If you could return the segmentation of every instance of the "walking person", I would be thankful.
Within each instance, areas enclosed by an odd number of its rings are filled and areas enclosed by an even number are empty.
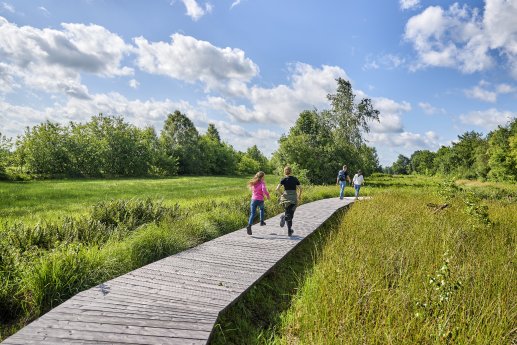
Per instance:
[[[260,225],[263,226],[267,224],[264,221],[265,210],[264,207],[264,196],[270,201],[270,196],[267,190],[264,178],[265,178],[265,172],[260,171],[255,174],[255,176],[247,183],[252,192],[252,197],[250,205],[250,215],[247,227],[247,234],[252,236],[252,226],[256,213],[256,208],[258,207],[260,211]]]
[[[288,232],[288,236],[292,236],[294,231],[292,228],[294,213],[298,204],[301,199],[302,189],[299,180],[295,177],[291,175],[292,171],[291,167],[287,166],[284,169],[284,173],[285,177],[281,179],[280,182],[276,188],[276,192],[279,192],[281,186],[283,186],[284,190],[280,197],[280,203],[284,206],[285,212],[281,217],[280,222],[280,226],[283,227],[287,222]]]
[[[355,190],[355,198],[357,201],[359,194],[359,193],[361,186],[364,182],[364,178],[361,170],[357,170],[359,171],[354,175],[353,180],[353,182]]]
[[[340,184],[340,193],[339,198],[342,200],[344,196],[344,191],[346,184],[347,180],[349,184],[351,183],[349,174],[348,173],[347,166],[343,164],[342,170],[339,171],[336,180],[336,185]]]

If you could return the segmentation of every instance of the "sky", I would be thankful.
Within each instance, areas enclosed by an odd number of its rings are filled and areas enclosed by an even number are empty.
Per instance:
[[[13,138],[24,133],[25,128],[48,120],[65,124],[71,121],[84,123],[96,114],[123,116],[126,121],[140,127],[151,126],[159,133],[168,114],[178,109],[193,121],[200,133],[205,133],[209,123],[215,124],[223,140],[242,151],[255,144],[268,156],[278,148],[278,139],[292,127],[301,111],[315,109],[322,110],[330,108],[326,95],[336,92],[336,78],[341,77],[351,81],[357,100],[368,97],[380,112],[380,121],[371,123],[366,139],[377,151],[381,165],[390,166],[400,154],[409,156],[416,150],[436,150],[442,145],[449,145],[467,130],[485,134],[517,117],[517,0],[454,1],[394,0],[158,0],[148,1],[126,0],[0,0],[0,134]]]

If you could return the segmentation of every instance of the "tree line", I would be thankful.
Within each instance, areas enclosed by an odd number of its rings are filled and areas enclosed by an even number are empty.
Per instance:
[[[94,116],[86,123],[71,122],[65,125],[49,121],[28,128],[15,141],[0,134],[0,178],[14,178],[21,176],[26,178],[93,177],[126,177],[192,175],[223,175],[252,174],[260,170],[267,172],[281,172],[280,168],[288,164],[293,165],[297,173],[302,175],[311,183],[327,183],[335,180],[335,174],[341,165],[346,164],[352,168],[361,169],[367,174],[380,169],[375,148],[367,146],[362,134],[369,131],[368,122],[378,120],[379,112],[373,108],[371,100],[366,98],[356,102],[351,83],[341,78],[337,78],[337,93],[327,95],[332,108],[321,111],[315,109],[303,111],[290,131],[280,137],[278,149],[269,160],[255,145],[241,153],[222,140],[215,124],[209,124],[207,132],[201,135],[187,115],[177,111],[168,115],[159,136],[152,127],[140,128],[127,122],[121,116],[105,116],[101,114]]]
[[[474,131],[470,131],[458,136],[458,140],[454,142],[449,146],[442,146],[435,152],[424,150],[415,151],[409,158],[401,154],[391,167],[386,168],[384,172],[398,174],[409,174],[413,173],[425,175],[436,175],[453,176],[457,178],[463,178],[496,181],[517,181],[517,117],[505,125],[501,126],[490,132],[486,136]]]

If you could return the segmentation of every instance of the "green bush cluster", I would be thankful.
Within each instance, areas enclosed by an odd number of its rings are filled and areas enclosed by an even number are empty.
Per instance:
[[[517,119],[513,119],[506,124],[495,129],[484,136],[480,133],[472,131],[458,136],[458,140],[454,142],[449,146],[442,146],[435,152],[427,150],[417,150],[409,157],[400,154],[391,167],[385,167],[385,172],[396,174],[412,174],[450,176],[457,178],[462,178],[497,181],[508,181],[513,182],[517,180]]]

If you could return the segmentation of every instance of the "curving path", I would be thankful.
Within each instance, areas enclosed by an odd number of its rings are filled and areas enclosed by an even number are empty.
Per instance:
[[[237,300],[241,295],[263,276],[279,261],[338,210],[354,202],[352,198],[330,198],[302,205],[296,210],[293,227],[296,233],[291,237],[286,236],[287,228],[279,228],[279,215],[266,220],[267,226],[253,226],[253,236],[248,236],[245,229],[238,230],[118,277],[80,293],[50,311],[5,340],[2,344],[179,344],[207,344],[220,312]]]

